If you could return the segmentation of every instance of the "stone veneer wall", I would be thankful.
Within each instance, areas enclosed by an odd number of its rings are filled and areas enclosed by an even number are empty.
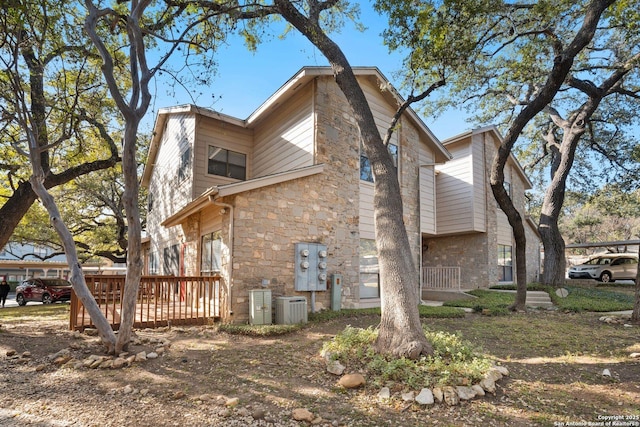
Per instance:
[[[420,159],[418,142],[419,136],[417,129],[413,126],[404,118],[403,118],[397,131],[400,137],[400,175],[399,177],[403,201],[403,218],[412,252],[412,257],[416,271],[416,298],[419,299],[420,272],[421,246],[420,217],[420,170],[419,159]]]
[[[492,274],[492,270],[496,270],[497,266],[495,260],[491,266],[491,250],[495,245],[490,245],[485,232],[437,238],[430,238],[425,240],[426,247],[423,247],[423,267],[461,267],[461,289],[487,288],[492,276],[496,277],[497,273]],[[497,253],[497,246],[495,252]]]

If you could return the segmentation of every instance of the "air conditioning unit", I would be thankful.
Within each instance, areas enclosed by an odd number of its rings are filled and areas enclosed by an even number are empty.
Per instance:
[[[276,297],[276,324],[286,324],[307,323],[308,319],[307,310],[307,302],[305,297]]]

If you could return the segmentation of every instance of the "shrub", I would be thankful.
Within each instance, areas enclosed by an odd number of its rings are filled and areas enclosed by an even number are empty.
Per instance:
[[[471,384],[479,381],[491,366],[493,361],[482,355],[467,342],[461,339],[458,335],[440,331],[431,331],[425,328],[425,335],[432,344],[434,349],[433,355],[415,360],[387,356],[375,353],[373,347],[378,331],[372,328],[363,329],[347,327],[332,340],[324,344],[323,351],[329,353],[352,371],[358,370],[365,371],[372,384],[377,387],[394,384],[415,389],[434,386]]]
[[[258,325],[236,324],[223,323],[218,326],[218,331],[236,335],[256,336],[257,337],[275,336],[287,334],[300,329],[305,326],[303,324],[283,325]]]

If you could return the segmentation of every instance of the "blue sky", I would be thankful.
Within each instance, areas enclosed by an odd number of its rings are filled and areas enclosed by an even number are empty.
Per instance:
[[[216,75],[209,87],[199,88],[195,92],[203,93],[194,99],[196,104],[242,119],[247,117],[292,76],[304,66],[324,66],[328,64],[324,56],[296,31],[291,31],[283,41],[275,37],[258,46],[257,52],[250,52],[239,38],[232,39],[228,46],[218,51],[216,56],[219,64]],[[395,75],[402,65],[402,58],[400,54],[389,52],[380,35],[386,25],[386,19],[373,12],[370,2],[364,2],[360,4],[362,9],[361,22],[368,28],[363,32],[357,31],[352,23],[347,23],[340,33],[331,35],[343,51],[352,66],[376,66],[397,87]],[[461,113],[456,111],[445,114],[435,121],[427,117],[422,118],[438,138],[443,139],[465,131],[470,127],[461,118]],[[159,89],[144,125],[152,126],[158,108],[194,102],[186,93],[179,93],[174,97],[169,97]]]

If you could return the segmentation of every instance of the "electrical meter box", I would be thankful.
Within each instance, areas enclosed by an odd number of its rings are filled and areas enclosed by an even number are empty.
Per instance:
[[[327,291],[327,249],[326,245],[315,243],[295,243],[295,291]]]

